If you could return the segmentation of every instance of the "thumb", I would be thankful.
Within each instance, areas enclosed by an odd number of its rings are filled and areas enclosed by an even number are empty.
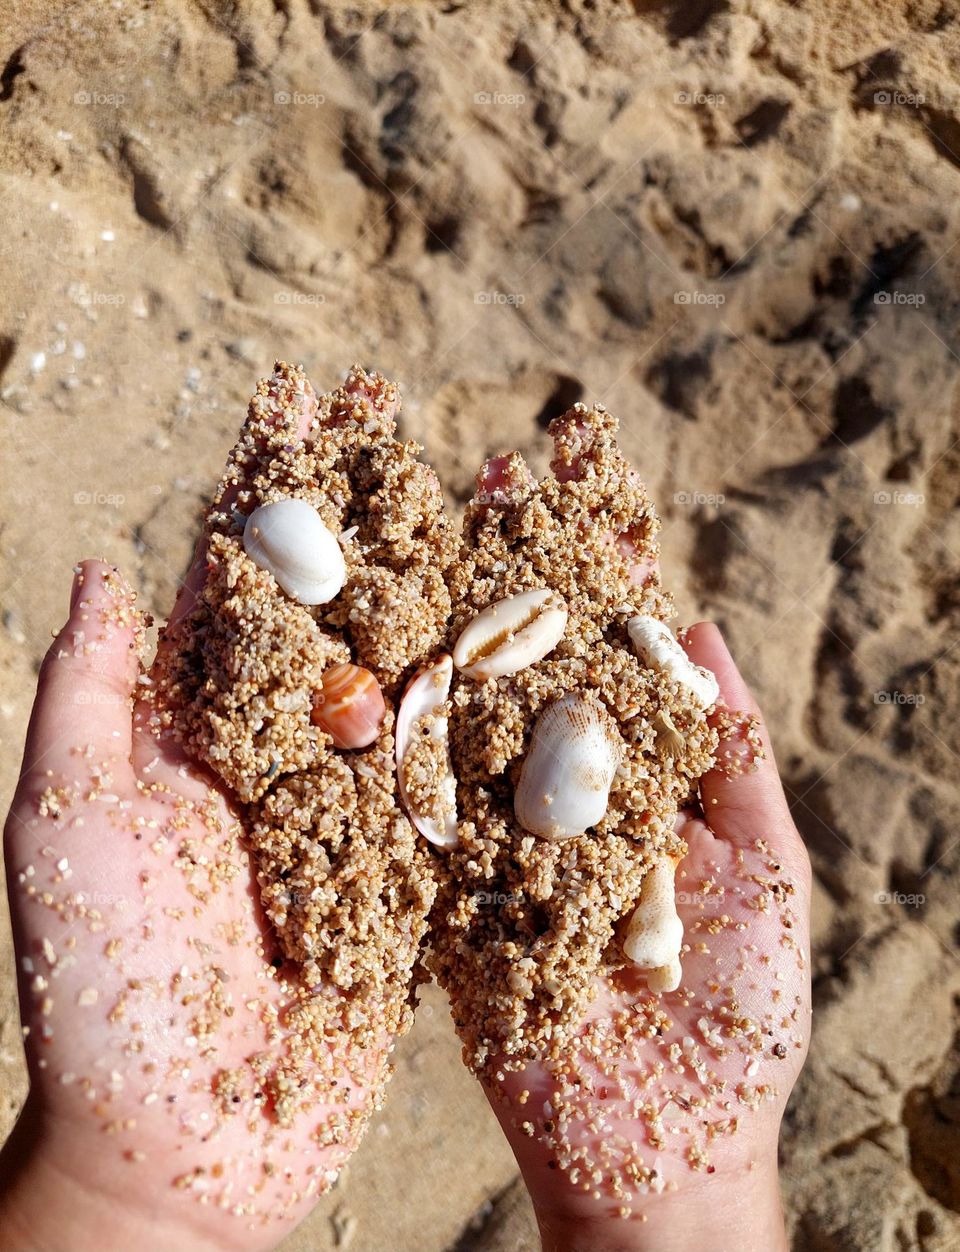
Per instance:
[[[716,767],[701,778],[700,789],[705,818],[714,833],[743,845],[750,844],[759,837],[778,842],[794,838],[793,825],[775,761],[768,731],[757,703],[740,673],[718,628],[713,623],[700,623],[688,629],[681,641],[691,660],[713,672],[719,683],[722,708],[709,719],[720,732],[719,760],[727,767]],[[737,763],[746,763],[750,754],[742,731],[724,716],[726,712],[745,714],[754,718],[764,755],[753,768],[737,769]]]
[[[132,733],[132,700],[139,669],[139,649],[143,636],[143,616],[135,607],[135,595],[117,569],[100,560],[86,560],[76,568],[68,620],[50,647],[39,673],[38,688],[27,734],[20,785],[31,785],[54,774],[76,774],[78,767],[77,751],[91,753],[94,764],[108,762],[115,781],[127,770],[132,780],[130,760]]]

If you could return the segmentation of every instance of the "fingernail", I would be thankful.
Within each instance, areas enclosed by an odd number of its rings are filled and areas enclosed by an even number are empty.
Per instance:
[[[70,602],[70,615],[72,616],[79,602],[84,580],[83,570],[77,566],[74,571],[74,577],[71,591]]]
[[[677,638],[685,645],[690,639],[692,633],[698,631],[704,626],[713,625],[710,621],[700,620],[689,625],[677,632]]]

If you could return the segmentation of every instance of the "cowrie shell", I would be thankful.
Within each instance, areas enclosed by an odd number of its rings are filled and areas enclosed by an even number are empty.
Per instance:
[[[514,674],[540,660],[551,652],[563,636],[568,616],[567,608],[560,595],[548,589],[533,589],[504,598],[490,605],[476,616],[461,633],[453,652],[453,662],[460,672],[479,681]]]
[[[285,593],[306,606],[323,604],[333,599],[343,587],[346,575],[344,558],[337,539],[325,525],[316,509],[304,499],[289,497],[259,507],[250,514],[244,526],[243,542],[246,552],[259,567],[271,573]]]

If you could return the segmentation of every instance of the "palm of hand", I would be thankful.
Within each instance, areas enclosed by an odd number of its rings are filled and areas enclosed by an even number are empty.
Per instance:
[[[104,1199],[200,1246],[268,1247],[303,1216],[356,1144],[389,1043],[364,1055],[303,1048],[295,984],[285,984],[257,903],[256,885],[240,822],[223,795],[146,728],[147,710],[130,713],[136,680],[135,623],[126,589],[109,569],[91,561],[84,569],[83,599],[47,659],[28,741],[25,770],[5,835],[25,1022],[33,1035],[31,1095],[23,1125],[40,1127],[48,1163],[101,1213]],[[719,770],[701,781],[701,795],[713,832],[694,820],[683,831],[690,850],[677,875],[678,900],[688,943],[680,992],[650,997],[640,976],[618,975],[599,988],[577,1053],[562,1068],[579,1083],[558,1117],[557,1074],[540,1065],[510,1076],[492,1097],[542,1219],[593,1223],[663,1190],[699,1194],[714,1167],[726,1178],[772,1161],[782,1109],[805,1054],[809,1021],[806,922],[810,866],[788,815],[765,733],[767,759],[756,774],[727,779]],[[714,627],[694,631],[689,654],[716,672],[729,708],[756,710]],[[621,1197],[602,1196],[577,1154],[583,1150],[623,1187]],[[102,1148],[91,1152],[91,1126],[103,1133]]]
[[[224,1208],[238,1216],[227,1241],[234,1247],[262,1246],[264,1236],[251,1232],[270,1220],[269,1244],[303,1216],[317,1192],[327,1187],[358,1137],[359,1125],[347,1126],[343,1114],[367,1106],[369,1078],[384,1058],[302,1053],[302,1038],[287,1010],[296,1009],[296,988],[284,983],[268,926],[259,911],[255,878],[239,819],[225,798],[167,743],[156,741],[146,728],[147,708],[138,707],[131,734],[131,690],[136,676],[131,624],[113,619],[122,591],[94,562],[85,566],[87,615],[99,631],[96,651],[78,655],[68,627],[44,673],[21,785],[7,825],[8,858],[25,1021],[37,1045],[31,1048],[31,1100],[42,1123],[54,1126],[58,1169],[91,1193],[129,1205],[132,1196],[146,1214],[170,1213],[212,1240],[223,1240]],[[123,691],[112,678],[120,650],[130,683]],[[89,1152],[91,1123],[103,1132],[102,1150]],[[339,1074],[338,1100],[329,1099],[329,1076]]]
[[[762,731],[766,756],[757,773],[728,776],[718,769],[702,780],[701,791],[713,830],[697,817],[685,821],[680,831],[689,849],[676,874],[677,907],[684,925],[683,979],[676,993],[651,995],[641,974],[626,970],[603,980],[588,1014],[577,1056],[511,1073],[488,1094],[516,1153],[537,1207],[563,1221],[594,1221],[647,1208],[646,1196],[700,1191],[714,1171],[729,1177],[774,1163],[779,1122],[808,1047],[810,1010],[808,910],[810,874],[807,856],[786,808],[766,733]],[[728,707],[749,710],[756,708],[713,627],[699,627],[687,648],[694,660],[715,670]],[[614,1200],[590,1173],[596,1166],[622,1190]],[[735,735],[721,750],[741,757]],[[572,1187],[557,1178],[562,1170]]]

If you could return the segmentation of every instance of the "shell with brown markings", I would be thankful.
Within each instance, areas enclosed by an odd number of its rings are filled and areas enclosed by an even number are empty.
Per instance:
[[[559,840],[581,835],[605,816],[612,783],[622,760],[625,746],[615,720],[597,698],[590,694],[569,692],[546,707],[536,723],[514,798],[515,814],[520,825],[529,832],[551,840]]]
[[[311,721],[331,735],[336,746],[343,749],[358,749],[369,745],[376,739],[386,713],[384,698],[377,679],[370,670],[348,663],[332,666],[321,677],[321,691],[314,694]]]

